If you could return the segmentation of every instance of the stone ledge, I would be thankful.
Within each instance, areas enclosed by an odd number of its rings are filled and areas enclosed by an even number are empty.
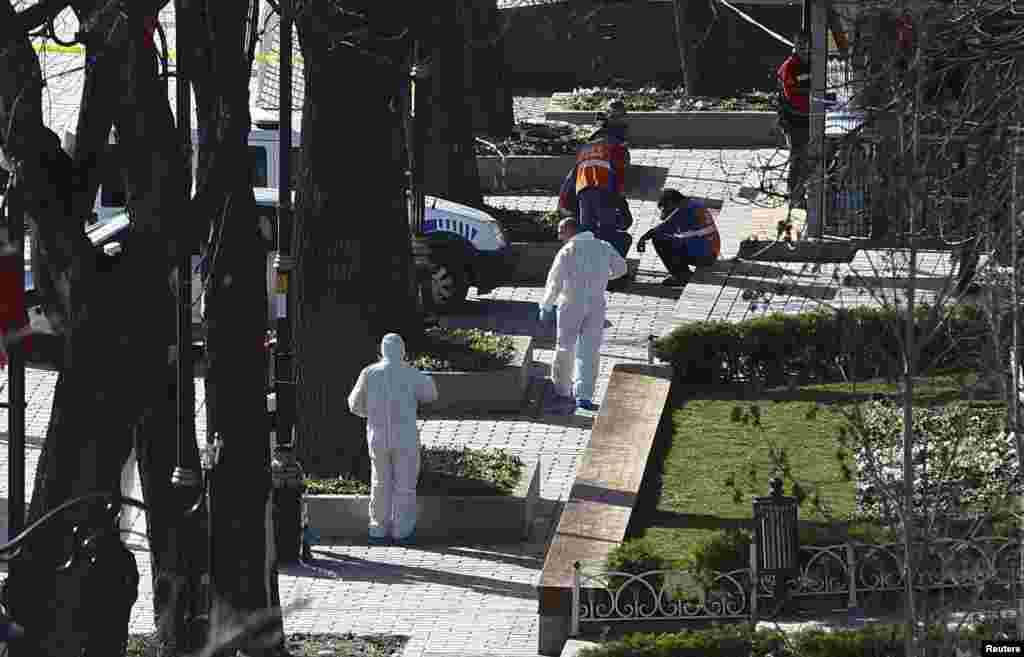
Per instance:
[[[429,415],[463,409],[471,409],[475,411],[521,411],[529,381],[529,373],[533,358],[533,336],[511,336],[515,344],[515,355],[511,363],[498,370],[489,372],[425,372],[432,376],[438,390],[438,401],[423,405],[422,412]]]
[[[541,155],[511,155],[504,158],[504,163],[499,156],[477,156],[477,163],[482,189],[486,192],[496,192],[511,189],[538,188],[551,190],[556,194],[563,180],[575,164],[576,155],[549,156]]]
[[[463,539],[491,543],[516,543],[529,537],[537,510],[540,488],[540,473],[539,462],[524,467],[522,478],[516,490],[509,496],[469,496],[417,495],[417,540],[444,541]],[[365,538],[367,534],[369,495],[308,495],[303,498],[307,507],[309,523],[325,538]]]
[[[542,286],[546,284],[547,277],[555,256],[564,244],[557,242],[515,242],[510,245],[510,253],[509,262],[511,266],[506,284]],[[635,275],[640,263],[640,258],[627,258],[627,262],[629,274]]]
[[[646,147],[667,146],[693,148],[778,146],[783,144],[783,139],[776,129],[778,113],[770,111],[687,111],[681,112],[655,111],[651,112],[628,112],[626,119],[629,128],[628,137],[630,147]],[[595,123],[595,111],[579,111],[565,110],[557,103],[556,96],[552,96],[545,113],[545,120],[560,121],[581,125]]]
[[[554,534],[537,587],[540,622],[538,651],[544,655],[559,655],[568,636],[570,626],[574,564],[578,561],[603,561],[612,549],[622,542],[638,494],[658,426],[668,398],[672,375],[670,367],[620,363],[613,367],[605,397],[569,496]]]

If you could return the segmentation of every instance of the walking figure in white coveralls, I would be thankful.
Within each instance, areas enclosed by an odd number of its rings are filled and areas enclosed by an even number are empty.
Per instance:
[[[557,404],[595,411],[592,401],[599,363],[599,353],[605,326],[607,304],[606,289],[609,281],[627,274],[627,263],[612,245],[595,237],[590,231],[580,231],[575,219],[565,219],[559,225],[559,238],[565,243],[557,254],[548,275],[546,289],[540,304],[540,318],[542,322],[550,320],[558,301],[556,354],[552,370],[552,378]]]
[[[416,524],[416,491],[420,462],[420,448],[417,420],[418,404],[434,402],[439,396],[433,379],[405,362],[405,343],[399,335],[390,332],[381,339],[381,360],[364,368],[348,398],[349,409],[355,414],[367,419],[367,437],[371,462],[371,491],[369,509],[369,539],[371,543],[384,543],[390,538],[401,544],[412,542]]]

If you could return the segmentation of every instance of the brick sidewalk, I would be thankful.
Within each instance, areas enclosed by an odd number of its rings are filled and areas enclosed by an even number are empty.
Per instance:
[[[411,637],[402,657],[433,657],[461,655],[533,656],[537,646],[537,605],[534,584],[541,569],[547,525],[532,542],[503,546],[377,547],[340,543],[315,549],[317,570],[285,569],[280,576],[281,600],[286,607],[304,599],[309,603],[286,616],[287,632],[390,632]],[[456,420],[428,419],[420,421],[422,443],[429,446],[445,445],[504,449],[541,466],[543,508],[550,514],[566,499],[581,455],[588,441],[594,414],[581,411],[572,416],[485,415]],[[627,293],[609,293],[608,318],[612,325],[606,332],[594,402],[602,403],[611,368],[617,362],[646,362],[648,334],[661,335],[680,319],[680,289],[662,287],[659,282],[667,273],[651,248],[641,256],[637,281]],[[633,162],[656,174],[651,184],[629,199],[635,223],[631,231],[635,239],[657,222],[656,197],[662,182],[687,194],[725,200],[739,189],[753,151],[633,150]],[[29,434],[41,437],[48,422],[55,374],[32,371],[28,372]],[[152,596],[148,554],[137,550],[141,579],[139,598],[132,611],[131,632],[153,631]],[[505,287],[485,296],[470,295],[470,309],[511,301],[537,302],[542,294],[541,288]],[[517,208],[554,208],[557,198],[553,195],[488,197],[488,203]],[[750,225],[731,225],[750,218],[722,211],[723,255],[734,253],[739,237]],[[550,339],[535,350],[535,374],[545,374],[554,356]],[[6,449],[0,452],[0,485],[6,494]],[[30,449],[27,478],[30,483],[35,471],[35,449]],[[205,440],[204,413],[197,413],[199,440]],[[201,409],[203,392],[197,385],[197,407]],[[6,422],[6,412],[0,409],[0,427]]]

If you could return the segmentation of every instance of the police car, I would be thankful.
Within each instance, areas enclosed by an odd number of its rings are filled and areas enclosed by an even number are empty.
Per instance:
[[[422,230],[430,249],[426,257],[431,279],[430,289],[435,310],[442,312],[454,309],[465,300],[469,286],[476,286],[479,294],[487,294],[500,284],[507,271],[508,242],[498,222],[490,215],[477,209],[443,199],[427,196]]]

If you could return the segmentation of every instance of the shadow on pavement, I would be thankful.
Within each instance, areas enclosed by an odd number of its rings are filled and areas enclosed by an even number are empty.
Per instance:
[[[506,335],[528,335],[536,337],[554,336],[554,322],[543,325],[538,321],[538,306],[536,302],[505,300],[477,299],[467,301],[459,311],[441,318],[440,323],[444,328],[463,329],[483,329]]]
[[[645,200],[656,200],[664,187],[669,168],[643,165],[630,165],[626,172],[626,195],[628,199]]]
[[[536,599],[536,590],[531,582],[512,582],[501,579],[446,571],[420,566],[384,562],[344,553],[345,545],[334,545],[327,549],[314,549],[314,562],[318,569],[334,572],[347,582],[365,581],[380,584],[428,584],[436,586],[448,586],[465,589],[485,594],[493,594],[522,599]],[[373,556],[381,555],[380,550],[396,551],[401,549],[420,550],[416,545],[409,548],[373,548]],[[366,549],[362,546],[351,545],[356,550]],[[530,565],[540,566],[539,560],[534,560]],[[296,576],[318,577],[313,574]],[[481,556],[481,561],[487,561],[486,556]]]
[[[735,273],[731,275],[714,271],[696,272],[691,280],[691,284],[701,284],[722,287],[727,287],[764,293],[810,299],[825,300],[833,299],[837,296],[839,286],[832,284],[801,284],[795,280],[784,280],[778,279],[770,281],[759,278],[752,278]]]
[[[682,288],[666,286],[657,283],[635,282],[630,283],[622,293],[647,297],[654,297],[664,299],[670,299],[674,300],[679,298]],[[662,278],[668,274],[661,274]]]

